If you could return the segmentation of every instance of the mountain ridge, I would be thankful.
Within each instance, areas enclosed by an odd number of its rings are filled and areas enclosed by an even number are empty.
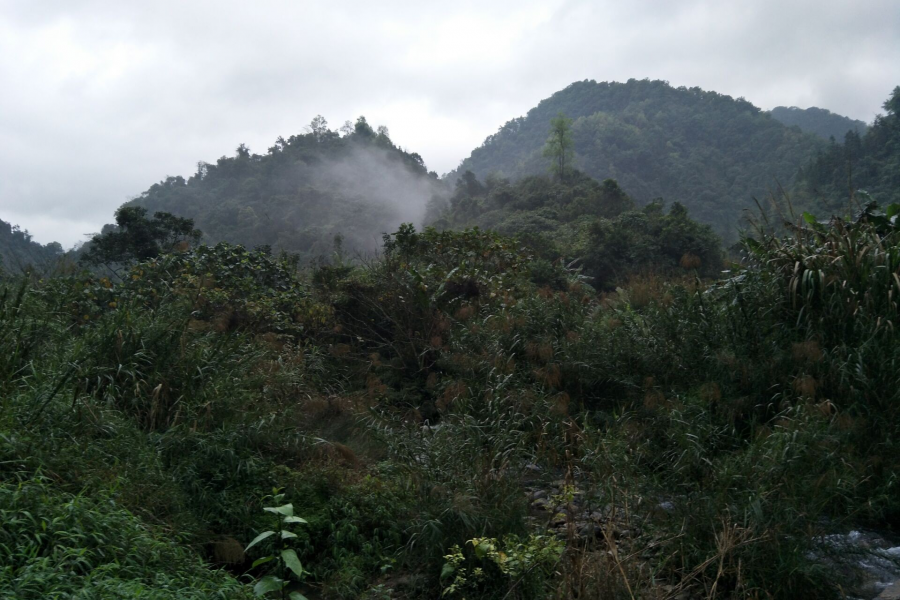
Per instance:
[[[780,185],[791,185],[802,166],[826,144],[816,136],[786,126],[746,100],[696,88],[672,87],[667,81],[631,79],[624,83],[585,80],[573,83],[540,102],[524,116],[510,120],[490,136],[449,174],[450,180],[469,169],[482,179],[494,171],[513,179],[546,171],[546,162],[541,155],[550,119],[560,112],[573,119],[575,166],[596,180],[616,179],[625,191],[641,204],[659,198],[684,204],[698,220],[712,225],[726,240],[735,238],[742,209],[753,209],[754,197],[762,198]]]

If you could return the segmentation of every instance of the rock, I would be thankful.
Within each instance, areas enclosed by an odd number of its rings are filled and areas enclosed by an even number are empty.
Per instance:
[[[587,522],[577,522],[576,524],[577,530],[579,537],[587,539],[595,537],[597,535],[598,531],[595,524],[589,521]]]
[[[540,498],[536,498],[532,503],[533,507],[539,510],[550,510],[550,503],[548,499],[544,497]]]
[[[531,496],[533,500],[544,499],[548,498],[548,491],[539,489],[532,492]]]
[[[879,596],[877,596],[877,600],[900,600],[900,581],[894,583],[884,590],[883,590]]]
[[[241,544],[235,538],[227,537],[213,542],[213,558],[216,563],[226,565],[230,565],[242,563],[245,559],[244,550]]]

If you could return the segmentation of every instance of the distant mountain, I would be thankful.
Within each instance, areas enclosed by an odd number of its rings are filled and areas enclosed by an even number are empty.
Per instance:
[[[34,241],[29,233],[17,226],[0,220],[0,271],[18,273],[34,267],[40,271],[47,271],[63,253],[63,247],[58,243],[54,242],[46,245],[42,245]]]
[[[858,210],[862,202],[859,198],[851,199],[850,192],[865,191],[876,201],[883,205],[900,202],[900,85],[893,90],[891,97],[884,104],[885,114],[876,118],[863,136],[851,131],[843,138],[843,143],[834,142],[822,149],[804,170],[794,190],[800,201],[822,207],[822,211],[840,215]]]
[[[672,87],[666,81],[632,80],[625,83],[586,81],[576,82],[539,103],[525,116],[509,121],[470,154],[448,178],[453,181],[468,169],[481,179],[493,172],[513,179],[547,172],[548,160],[541,154],[549,131],[550,119],[561,112],[573,119],[574,166],[598,181],[612,178],[641,205],[658,198],[683,204],[698,221],[712,225],[727,241],[734,240],[743,209],[755,207],[753,196],[762,199],[779,185],[791,185],[801,166],[828,144],[817,137],[786,126],[747,101],[696,88]]]
[[[397,148],[391,141],[386,128],[375,130],[361,117],[354,126],[346,124],[340,133],[329,129],[325,120],[319,117],[310,125],[308,133],[280,139],[263,155],[253,154],[242,144],[234,157],[222,157],[214,164],[200,163],[197,172],[189,178],[171,177],[152,186],[129,204],[145,207],[150,214],[160,210],[191,219],[204,234],[207,242],[227,241],[252,247],[266,245],[309,258],[332,253],[338,235],[343,249],[349,252],[368,252],[380,247],[382,233],[394,231],[401,222],[421,223],[428,200],[445,192],[445,186],[434,173],[428,173],[420,155]]]
[[[796,107],[788,107],[780,106],[769,111],[772,117],[789,127],[798,126],[802,131],[814,134],[826,140],[833,137],[837,141],[843,140],[848,131],[853,131],[860,135],[864,135],[868,127],[865,122],[833,113],[829,110],[815,107],[804,109]]]

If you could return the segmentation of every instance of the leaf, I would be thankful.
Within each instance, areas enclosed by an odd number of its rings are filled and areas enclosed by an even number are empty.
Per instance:
[[[305,596],[300,593],[295,591],[289,594],[289,598],[292,600],[308,600]]]
[[[281,506],[275,507],[265,507],[264,510],[271,513],[284,515],[287,516],[293,516],[293,505],[290,503]]]
[[[258,581],[254,586],[253,590],[255,595],[262,596],[272,591],[277,591],[282,589],[287,582],[273,575],[267,575]]]
[[[281,533],[281,537],[284,541],[284,539],[289,539],[295,538],[299,537],[295,534],[291,532],[286,530],[282,530]]]
[[[490,551],[494,550],[493,545],[488,542],[482,542],[474,546],[475,555],[480,559],[484,558]]]
[[[293,549],[286,549],[281,551],[281,557],[285,564],[298,578],[302,578],[304,573],[301,563],[296,553]]]
[[[444,564],[440,575],[440,579],[445,579],[453,575],[456,571],[456,567],[452,564],[448,562]]]
[[[283,519],[285,523],[295,523],[308,524],[308,521],[300,517],[294,516],[287,516]]]
[[[274,559],[276,557],[272,555],[270,555],[258,559],[253,562],[250,568],[254,568],[262,564],[264,564]]]
[[[259,534],[245,549],[245,552],[258,543],[262,541],[275,534],[275,532],[270,530]]]
[[[817,220],[815,216],[808,212],[803,212],[802,215],[804,221],[810,225],[815,225],[817,224]]]

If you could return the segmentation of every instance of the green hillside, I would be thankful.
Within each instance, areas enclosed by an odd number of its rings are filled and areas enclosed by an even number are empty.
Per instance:
[[[28,231],[4,221],[0,220],[0,272],[4,271],[16,273],[32,268],[42,271],[51,268],[53,264],[63,253],[61,245],[55,242],[44,246],[34,241]]]
[[[130,204],[146,208],[149,214],[161,211],[192,219],[205,236],[207,242],[227,241],[251,247],[266,245],[308,258],[331,253],[336,235],[342,236],[345,250],[367,252],[376,249],[384,232],[393,231],[401,222],[421,222],[428,199],[444,190],[435,173],[429,174],[420,156],[398,148],[391,142],[386,128],[380,127],[377,132],[361,117],[354,126],[344,125],[343,134],[329,129],[324,119],[318,116],[308,128],[308,133],[281,138],[263,155],[254,154],[242,144],[234,157],[222,157],[214,164],[200,163],[197,172],[189,178],[172,177],[153,185]]]
[[[768,112],[772,117],[789,127],[796,126],[805,132],[812,133],[824,139],[834,138],[841,141],[848,131],[853,131],[861,135],[865,134],[868,127],[865,122],[840,115],[825,109],[814,107],[803,109],[796,107],[789,107],[779,106]]]
[[[818,138],[783,125],[747,101],[695,88],[674,88],[665,81],[631,80],[625,83],[586,81],[577,82],[539,103],[525,116],[509,121],[470,154],[450,178],[469,169],[481,179],[494,171],[512,179],[547,172],[547,163],[542,154],[551,119],[561,112],[573,119],[575,167],[597,180],[612,178],[641,205],[657,198],[683,204],[698,221],[709,224],[727,240],[734,240],[743,209],[754,207],[753,197],[766,198],[768,191],[792,182],[800,167],[826,143]]]
[[[840,214],[858,210],[862,201],[855,197],[858,190],[866,191],[881,202],[900,202],[900,86],[897,86],[884,104],[885,114],[876,118],[873,124],[863,136],[849,131],[840,143],[834,142],[822,149],[806,168],[795,192],[799,201],[817,204],[825,212]],[[855,195],[851,199],[851,189]]]

